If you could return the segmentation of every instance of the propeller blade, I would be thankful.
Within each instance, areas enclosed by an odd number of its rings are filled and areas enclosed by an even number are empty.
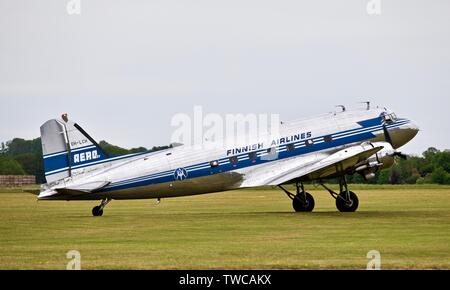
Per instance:
[[[401,159],[405,160],[409,157],[408,156],[400,152],[396,152],[392,155],[400,157]]]
[[[387,142],[392,146],[393,146],[392,140],[389,132],[386,126],[386,124],[383,124],[383,128],[385,140]]]

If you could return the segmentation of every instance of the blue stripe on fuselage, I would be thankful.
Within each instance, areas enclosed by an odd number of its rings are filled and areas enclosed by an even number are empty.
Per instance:
[[[65,170],[69,167],[69,159],[67,151],[65,154],[59,154],[55,156],[49,157],[44,159],[44,168],[46,175],[50,175],[47,173],[52,173],[56,171],[57,171],[61,172]],[[60,169],[65,169],[63,170]]]
[[[311,146],[303,146],[290,151],[285,150],[278,153],[277,159],[271,160],[265,160],[259,157],[255,160],[245,159],[247,160],[239,160],[237,166],[230,163],[226,162],[215,168],[213,173],[208,163],[204,162],[199,164],[186,167],[189,173],[189,178],[193,178],[207,176],[216,173],[220,173],[240,169],[251,166],[256,165],[310,153],[327,149],[344,145],[371,139],[375,137],[374,132],[382,129],[381,124],[382,119],[378,117],[373,119],[358,122],[362,127],[332,134],[332,136],[339,135],[339,139],[334,139],[330,142],[323,142],[314,144]],[[100,192],[106,192],[161,183],[174,181],[173,170],[166,171],[122,181],[111,184]],[[403,119],[387,127],[391,128],[400,126],[409,122]],[[267,148],[253,152],[258,154],[267,151]],[[226,161],[232,156],[219,159],[219,163]],[[324,136],[311,138],[315,140],[323,140]],[[287,143],[277,147],[278,150],[285,148]],[[304,144],[304,141],[291,143],[292,144]],[[246,156],[248,153],[235,156],[237,157]],[[187,168],[195,168],[190,170]]]
[[[52,155],[47,155],[44,159],[44,165],[46,176],[58,173],[64,171],[68,170],[69,164],[71,168],[76,167],[83,167],[98,161],[107,159],[103,152],[95,147],[90,146],[90,147],[82,149],[77,149],[73,150],[70,154],[70,162],[69,159],[68,152],[60,154]]]

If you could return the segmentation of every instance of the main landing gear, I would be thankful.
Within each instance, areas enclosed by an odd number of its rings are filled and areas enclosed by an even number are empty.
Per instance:
[[[288,196],[288,197],[292,199],[293,203],[293,207],[296,212],[309,212],[313,211],[315,204],[314,197],[313,199],[312,195],[307,192],[305,192],[304,187],[302,182],[298,183],[297,181],[296,186],[296,193],[295,195],[292,193],[288,191],[280,185],[278,185]]]
[[[341,212],[355,212],[359,205],[359,201],[357,195],[353,192],[348,190],[348,184],[345,175],[340,178],[339,186],[340,184],[340,189],[339,193],[334,192],[334,191],[321,182],[320,184],[325,188],[336,201],[336,205],[337,209]],[[309,193],[304,190],[303,182],[296,182],[296,194],[291,193],[280,185],[278,185],[288,196],[288,197],[292,199],[293,207],[296,212],[309,212],[313,211],[315,204],[314,198]]]
[[[349,192],[346,176],[345,178],[345,175],[341,177],[339,185],[340,185],[340,192],[339,194],[335,192],[322,183],[321,184],[330,194],[336,201],[336,205],[337,209],[341,212],[355,212],[357,209],[359,205],[359,201],[357,196],[354,192],[350,191]]]
[[[112,199],[110,198],[106,198],[102,200],[100,205],[99,206],[95,206],[92,210],[93,217],[94,216],[102,216],[103,214],[103,210],[106,206]]]

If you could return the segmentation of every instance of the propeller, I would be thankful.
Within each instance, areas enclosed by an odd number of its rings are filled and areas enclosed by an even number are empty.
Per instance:
[[[393,146],[393,144],[392,139],[388,130],[386,126],[386,122],[384,120],[383,124],[383,128],[385,140],[387,142],[392,146]]]
[[[396,150],[393,154],[393,156],[397,156],[404,160],[405,160],[409,157],[407,155],[397,151]]]
[[[384,119],[383,124],[383,130],[386,143],[387,142],[394,148],[392,139],[388,129],[387,130],[386,122]],[[396,156],[402,158],[400,159],[406,160],[408,156],[398,151],[393,151],[395,152],[391,155],[394,156]]]

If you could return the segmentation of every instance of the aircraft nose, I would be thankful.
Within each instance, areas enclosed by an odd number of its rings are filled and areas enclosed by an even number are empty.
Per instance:
[[[409,121],[401,130],[400,138],[399,142],[400,141],[398,145],[402,146],[410,141],[417,135],[419,131],[419,128],[414,121]]]
[[[397,129],[393,129],[390,133],[394,149],[397,149],[410,141],[416,136],[419,131],[419,127],[413,122],[412,121],[408,121],[407,123],[402,125]]]
[[[408,124],[408,126],[407,126],[409,130],[411,130],[414,134],[413,138],[420,130],[416,123],[412,121],[411,120]]]

